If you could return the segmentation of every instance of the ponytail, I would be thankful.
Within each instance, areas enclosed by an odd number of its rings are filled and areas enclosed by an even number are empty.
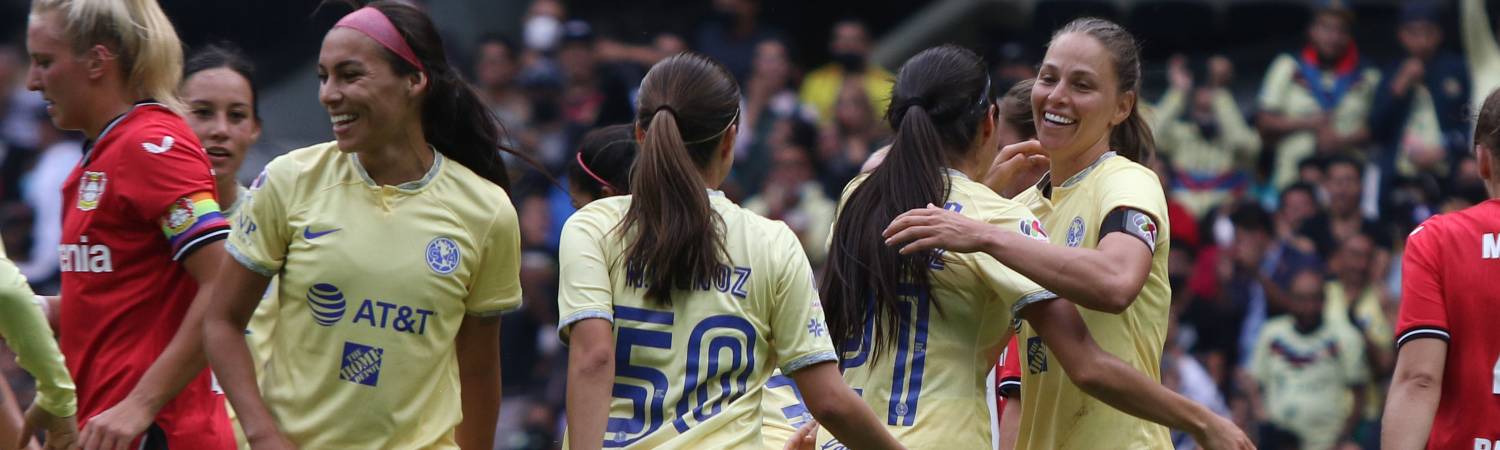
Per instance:
[[[1112,129],[1110,136],[1110,147],[1120,155],[1125,157],[1134,162],[1144,165],[1149,164],[1154,154],[1155,148],[1154,137],[1148,124],[1144,119],[1137,106],[1133,105],[1130,113],[1124,121]]]
[[[677,118],[670,108],[658,108],[646,131],[631,175],[630,188],[633,198],[621,225],[623,229],[632,230],[634,238],[626,253],[626,261],[647,283],[646,297],[670,305],[672,289],[708,279],[721,261],[726,259],[721,228],[722,218],[713,210],[697,166],[690,156],[677,126]]]
[[[117,55],[126,85],[132,90],[136,100],[152,99],[165,105],[179,114],[185,114],[186,108],[177,96],[177,89],[181,80],[183,63],[182,45],[172,24],[155,0],[37,0],[32,3],[31,13],[33,17],[44,12],[56,12],[62,15],[64,34],[71,42],[74,54],[82,54],[95,45],[104,45]]]
[[[874,309],[873,355],[878,355],[899,337],[893,331],[898,329],[904,308],[898,300],[904,283],[925,291],[930,285],[929,264],[935,255],[931,251],[910,255],[901,255],[896,248],[885,245],[882,234],[886,226],[902,213],[931,204],[943,205],[952,186],[944,172],[943,150],[939,133],[926,109],[918,104],[905,107],[885,160],[850,194],[834,226],[829,258],[820,287],[820,296],[825,304],[830,335],[837,349],[861,338],[869,310]]]
[[[957,46],[939,46],[919,53],[902,66],[892,90],[892,101],[886,120],[895,131],[891,148],[883,162],[848,196],[835,223],[820,289],[831,338],[837,349],[856,344],[868,333],[872,333],[873,355],[880,355],[897,343],[907,307],[898,298],[915,294],[908,289],[930,292],[930,270],[937,254],[931,251],[904,256],[884,243],[883,231],[899,214],[931,204],[944,206],[952,187],[945,170],[954,162],[971,157],[979,126],[991,109],[988,80],[981,60],[972,52]],[[933,308],[941,312],[938,299],[931,299]],[[864,329],[869,319],[873,330]]]
[[[721,217],[712,207],[701,171],[711,164],[738,117],[739,90],[726,68],[706,57],[691,52],[668,57],[651,68],[641,83],[636,127],[645,133],[629,178],[629,189],[633,197],[618,230],[630,239],[625,255],[626,272],[640,274],[634,285],[646,288],[646,298],[670,306],[672,290],[689,288],[708,282],[728,258],[725,248]]]

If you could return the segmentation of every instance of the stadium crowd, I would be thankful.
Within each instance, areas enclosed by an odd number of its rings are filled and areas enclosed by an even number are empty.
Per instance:
[[[1401,255],[1407,233],[1429,216],[1470,206],[1487,198],[1469,145],[1474,113],[1486,94],[1500,85],[1500,49],[1482,0],[1460,0],[1454,4],[1406,1],[1394,30],[1400,58],[1374,61],[1354,38],[1359,19],[1336,2],[1314,9],[1303,47],[1287,48],[1266,67],[1247,67],[1221,55],[1175,56],[1146,70],[1156,96],[1144,99],[1158,151],[1152,166],[1168,194],[1171,237],[1172,324],[1163,359],[1162,383],[1240,423],[1265,448],[1377,448],[1383,400],[1395,363],[1393,327],[1400,300]],[[502,317],[503,402],[495,449],[553,449],[561,436],[567,354],[556,336],[559,235],[574,207],[564,178],[584,135],[592,129],[633,121],[635,97],[646,68],[672,54],[691,49],[721,61],[738,79],[743,92],[733,172],[723,188],[729,198],[771,219],[784,221],[798,236],[815,270],[821,268],[841,189],[892,135],[884,120],[894,75],[871,60],[877,31],[850,17],[832,24],[827,42],[791,42],[764,21],[756,0],[715,0],[712,16],[691,34],[663,33],[647,45],[627,44],[596,33],[593,24],[572,17],[558,0],[535,0],[528,10],[523,36],[487,35],[475,44],[469,78],[505,126],[504,142],[538,162],[546,175],[517,160],[508,161],[521,231],[523,307]],[[48,121],[42,100],[21,83],[28,64],[23,40],[0,41],[0,222],[7,250],[40,295],[58,292],[58,245],[62,199],[59,188],[81,156],[82,136],[57,130]],[[978,51],[990,60],[994,97],[1035,74],[1037,50],[1009,41]],[[30,380],[8,353],[0,356],[1,368],[23,409],[34,393]],[[1444,44],[1444,7],[1460,9],[1460,45]],[[831,60],[800,68],[792,54],[825,44]],[[1251,93],[1233,81],[1258,76],[1261,81]]]

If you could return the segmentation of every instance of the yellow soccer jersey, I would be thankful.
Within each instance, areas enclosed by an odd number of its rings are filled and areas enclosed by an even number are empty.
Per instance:
[[[792,379],[778,372],[772,375],[765,388],[762,403],[763,424],[762,435],[766,450],[781,450],[799,428],[812,419],[801,399],[801,395]]]
[[[873,315],[868,315],[861,342],[842,350],[844,379],[864,399],[893,436],[909,448],[988,448],[992,441],[987,391],[988,375],[1012,333],[1013,314],[1027,305],[1057,297],[984,253],[945,254],[931,266],[931,288],[927,293],[913,287],[905,298],[909,308],[897,332],[902,339],[884,354],[872,355]],[[1004,199],[983,185],[950,170],[951,188],[945,208],[1041,240],[1047,239],[1040,223],[1023,205]],[[820,449],[844,449],[826,430],[819,436]],[[860,176],[846,186],[840,204],[844,204],[866,176]]]
[[[1102,348],[1153,379],[1160,379],[1159,367],[1167,329],[1170,289],[1167,279],[1167,258],[1170,251],[1165,198],[1158,179],[1149,169],[1110,152],[1060,186],[1054,188],[1050,199],[1044,198],[1034,186],[1016,197],[1022,204],[1046,204],[1041,219],[1054,244],[1072,247],[1097,248],[1103,218],[1117,207],[1131,207],[1152,216],[1155,229],[1146,230],[1154,239],[1152,266],[1145,285],[1133,304],[1120,315],[1078,308],[1092,336]],[[1167,428],[1126,414],[1086,394],[1071,382],[1030,324],[1022,325],[1017,346],[1024,361],[1021,398],[1025,399],[1017,449],[1156,449],[1172,447]]]
[[[1294,317],[1284,316],[1267,320],[1254,349],[1250,367],[1251,373],[1262,387],[1266,411],[1272,423],[1294,432],[1301,438],[1304,449],[1327,449],[1335,446],[1346,420],[1352,412],[1353,400],[1350,388],[1368,382],[1369,374],[1364,362],[1364,344],[1358,331],[1346,322],[1324,322],[1318,329],[1306,334],[1296,331]]]
[[[422,179],[399,186],[378,186],[359,165],[357,155],[343,153],[331,142],[293,151],[272,161],[243,209],[227,249],[242,264],[266,276],[278,276],[276,331],[270,336],[273,358],[258,378],[263,397],[284,434],[303,448],[455,448],[453,430],[461,419],[460,383],[453,341],[465,315],[491,315],[520,306],[519,230],[515,211],[504,190],[436,153],[431,169]]]
[[[269,338],[274,329],[276,315],[279,309],[279,304],[276,300],[277,279],[273,277],[245,330],[245,335],[257,376],[262,376],[266,373],[265,364],[270,358],[271,342]],[[244,205],[250,197],[249,189],[237,185],[237,201],[222,211],[228,220],[233,231],[239,228],[240,206]],[[242,450],[250,450],[249,443],[238,420],[237,414],[225,397],[226,407],[235,435],[237,446]],[[263,177],[257,177],[257,183],[263,181]]]
[[[789,374],[818,363],[836,361],[808,261],[795,235],[782,223],[765,219],[737,206],[717,192],[711,192],[711,205],[722,219],[728,261],[709,279],[674,293],[671,307],[645,299],[645,282],[621,260],[630,239],[615,232],[630,203],[630,195],[594,201],[574,214],[563,228],[560,253],[559,331],[565,342],[572,323],[593,318],[609,320],[614,324],[617,350],[616,373],[604,447],[638,449],[757,448],[763,446],[763,396],[775,368]]]

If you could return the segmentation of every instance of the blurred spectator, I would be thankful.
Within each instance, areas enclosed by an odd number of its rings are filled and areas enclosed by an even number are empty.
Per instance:
[[[502,315],[502,340],[507,348],[502,353],[502,392],[504,396],[498,421],[494,449],[547,449],[556,440],[547,426],[534,427],[534,409],[551,409],[543,390],[548,381],[551,366],[559,348],[555,335],[556,314],[554,301],[557,290],[557,263],[552,252],[529,250],[521,255],[520,281],[526,297],[522,309]]]
[[[844,19],[834,24],[829,48],[833,61],[808,74],[802,85],[801,94],[802,101],[810,105],[818,114],[820,124],[828,124],[838,120],[839,113],[835,109],[851,85],[861,89],[872,117],[882,117],[886,111],[894,78],[890,72],[870,62],[869,57],[872,50],[871,36],[864,23],[853,19]]]
[[[563,118],[569,129],[570,144],[589,129],[607,124],[630,122],[634,119],[634,110],[630,96],[634,86],[619,77],[617,71],[606,65],[599,64],[595,52],[595,35],[591,26],[586,22],[579,20],[570,20],[563,25],[563,41],[557,55],[557,60],[565,82],[561,103]]]
[[[1245,120],[1228,88],[1233,69],[1227,57],[1215,56],[1208,60],[1208,77],[1202,85],[1196,86],[1185,57],[1178,55],[1169,63],[1169,88],[1153,112],[1151,127],[1161,153],[1172,157],[1175,183],[1167,188],[1196,216],[1201,216],[1233,193],[1243,190],[1250,180],[1245,168],[1253,167],[1260,150],[1260,137]]]
[[[529,122],[530,106],[517,80],[521,69],[519,50],[513,41],[503,35],[491,34],[483,37],[478,41],[476,60],[474,71],[476,81],[475,86],[479,91],[481,97],[495,115],[506,127],[517,130]]]
[[[38,120],[36,126],[39,143],[44,149],[23,181],[23,198],[33,212],[32,245],[26,261],[19,268],[37,292],[56,292],[59,270],[57,247],[61,237],[62,197],[60,189],[82,156],[82,142],[77,136],[57,129],[47,120]],[[33,114],[45,119],[45,110],[38,109]]]
[[[1227,403],[1217,384],[1197,359],[1187,353],[1176,317],[1169,318],[1168,333],[1162,359],[1161,382],[1167,387],[1189,399],[1204,405],[1217,414],[1228,417],[1230,413]],[[1188,433],[1174,430],[1171,434],[1175,450],[1190,450],[1200,448]]]
[[[1360,208],[1363,195],[1364,165],[1347,156],[1339,156],[1329,160],[1326,167],[1326,174],[1322,188],[1327,197],[1326,208],[1305,222],[1300,233],[1312,242],[1321,258],[1328,260],[1341,241],[1349,239],[1358,233],[1371,237],[1377,248],[1371,270],[1378,271],[1374,276],[1381,277],[1390,260],[1391,237],[1387,230],[1377,222],[1364,216]]]
[[[887,125],[868,106],[868,97],[864,86],[846,82],[840,91],[833,112],[833,121],[820,130],[819,154],[825,165],[824,184],[831,196],[837,196],[848,181],[855,175],[872,153],[885,144],[889,134]]]
[[[1460,32],[1472,80],[1469,116],[1476,116],[1488,94],[1500,87],[1500,43],[1496,42],[1498,37],[1492,30],[1492,23],[1485,7],[1485,0],[1460,0]]]
[[[1304,450],[1358,447],[1351,440],[1359,415],[1354,411],[1362,411],[1363,396],[1357,395],[1370,378],[1365,364],[1362,339],[1357,331],[1347,325],[1324,320],[1325,295],[1322,274],[1314,270],[1303,270],[1295,273],[1290,291],[1291,314],[1268,320],[1254,348],[1254,354],[1249,371],[1263,395],[1256,413],[1261,419],[1297,435]]]
[[[815,139],[810,129],[802,132],[792,131],[793,137],[780,139],[772,152],[772,166],[766,177],[762,193],[745,201],[744,208],[770,219],[783,221],[797,235],[808,258],[814,268],[821,267],[827,252],[828,234],[831,230],[837,210],[837,205],[817,182]]]
[[[995,46],[993,77],[993,86],[997,87],[1006,86],[1011,86],[1023,80],[1034,79],[1036,75],[1036,68],[1035,57],[1027,50],[1027,46],[1020,42],[1005,42]]]
[[[1379,151],[1376,157],[1384,179],[1413,177],[1422,174],[1439,177],[1446,177],[1451,162],[1467,152],[1469,127],[1466,112],[1469,99],[1469,83],[1466,63],[1458,55],[1439,50],[1443,36],[1437,5],[1426,0],[1414,0],[1404,5],[1397,36],[1406,53],[1405,59],[1385,69],[1382,76],[1382,84],[1375,94],[1375,103],[1371,113],[1370,128]]]
[[[1321,207],[1317,199],[1317,192],[1313,185],[1299,182],[1289,186],[1281,192],[1278,203],[1279,207],[1275,215],[1275,234],[1277,239],[1284,243],[1294,245],[1300,251],[1307,254],[1316,254],[1316,248],[1310,240],[1302,239],[1299,234],[1307,221],[1319,213]]]
[[[523,26],[523,42],[525,46],[525,51],[522,56],[522,67],[530,67],[554,51],[561,40],[562,34],[562,24],[566,13],[564,5],[559,0],[535,0],[529,8]]]
[[[713,0],[712,13],[698,29],[696,41],[696,50],[716,60],[725,66],[742,85],[748,77],[757,45],[763,40],[776,38],[779,34],[775,29],[759,21],[761,0]]]
[[[1273,61],[1266,73],[1259,97],[1260,111],[1257,124],[1264,138],[1275,143],[1271,185],[1283,187],[1296,180],[1298,164],[1305,158],[1351,152],[1362,157],[1370,135],[1366,123],[1380,74],[1363,61],[1351,36],[1354,15],[1337,0],[1326,0],[1327,4],[1316,12],[1308,31],[1308,45],[1295,54],[1282,54]]]
[[[1342,324],[1357,330],[1362,338],[1367,367],[1372,378],[1365,390],[1358,394],[1364,397],[1364,410],[1358,411],[1362,422],[1372,426],[1378,422],[1384,400],[1385,384],[1389,382],[1389,375],[1394,369],[1394,345],[1395,339],[1392,322],[1387,319],[1383,280],[1370,277],[1375,251],[1372,241],[1361,233],[1341,242],[1328,266],[1334,278],[1325,285],[1326,300],[1324,314],[1326,322]],[[1371,432],[1360,441],[1375,437]]]
[[[803,129],[800,123],[812,119],[813,114],[800,103],[795,90],[797,73],[792,64],[786,44],[778,39],[768,39],[757,45],[754,67],[744,87],[745,98],[740,130],[736,140],[736,161],[733,169],[734,177],[740,188],[747,192],[759,192],[771,166],[773,140],[785,139],[792,128]],[[807,148],[816,149],[816,130],[811,130],[813,140]]]

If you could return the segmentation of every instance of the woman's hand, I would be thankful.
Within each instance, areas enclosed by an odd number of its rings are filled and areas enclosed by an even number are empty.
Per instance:
[[[964,253],[982,251],[989,242],[990,233],[1000,231],[990,224],[966,217],[958,213],[929,204],[925,208],[915,209],[899,215],[886,229],[883,234],[886,238],[886,245],[900,247],[899,252],[904,255],[940,248],[949,251]]]
[[[1011,198],[1038,182],[1051,166],[1039,141],[1033,139],[1003,147],[993,161],[984,179],[983,183],[1002,197]]]

